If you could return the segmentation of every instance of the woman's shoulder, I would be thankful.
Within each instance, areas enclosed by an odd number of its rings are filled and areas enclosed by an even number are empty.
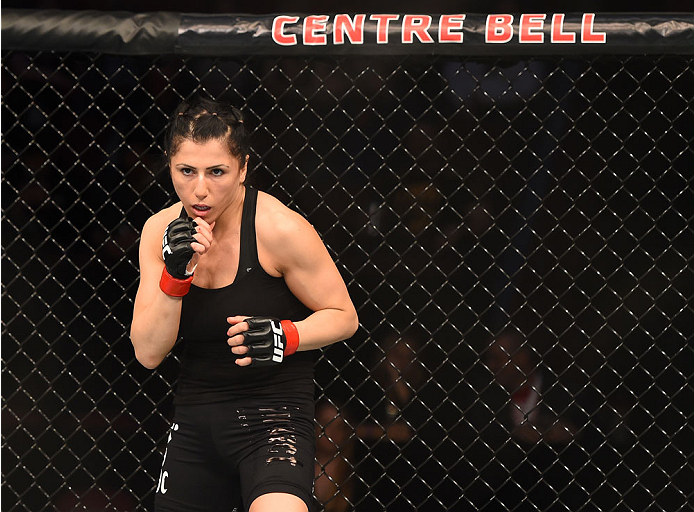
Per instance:
[[[275,197],[262,191],[258,191],[258,196],[256,212],[256,224],[261,224],[275,230],[284,231],[286,230],[291,231],[303,225],[309,223],[302,215],[288,207],[281,201]]]
[[[256,225],[257,235],[265,241],[275,244],[283,244],[303,237],[303,233],[309,231],[314,231],[312,226],[302,215],[288,207],[278,199],[271,195],[258,190],[258,196],[256,212]]]

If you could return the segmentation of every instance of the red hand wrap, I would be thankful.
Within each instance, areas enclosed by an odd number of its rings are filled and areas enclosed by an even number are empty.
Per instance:
[[[284,355],[291,355],[295,353],[299,345],[299,336],[298,331],[294,323],[289,320],[283,320],[280,322],[284,332],[286,340],[286,345],[284,351]]]
[[[161,290],[169,296],[177,297],[181,297],[187,294],[190,288],[193,279],[193,275],[185,279],[178,279],[171,276],[164,267],[159,285]]]

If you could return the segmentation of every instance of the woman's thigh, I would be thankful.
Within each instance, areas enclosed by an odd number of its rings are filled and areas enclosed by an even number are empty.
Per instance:
[[[155,512],[227,512],[240,503],[240,496],[238,479],[216,454],[209,433],[209,428],[202,419],[205,415],[202,407],[187,407],[181,411],[177,410],[175,420],[169,433],[161,471],[157,485],[155,500]]]
[[[285,494],[289,505],[297,496],[305,505],[304,510],[313,510],[313,491],[315,452],[314,406],[312,397],[287,401],[285,396],[277,401],[263,397],[237,411],[244,419],[242,429],[246,447],[237,459],[237,470],[239,474],[244,507],[248,507],[261,496],[272,494]],[[282,512],[293,512],[295,508],[281,508]],[[227,441],[233,446],[238,444],[233,438]],[[226,442],[219,439],[219,444],[223,446]]]

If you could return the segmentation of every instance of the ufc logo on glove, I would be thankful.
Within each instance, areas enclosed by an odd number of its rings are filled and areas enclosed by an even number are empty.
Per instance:
[[[285,355],[292,355],[296,350],[299,343],[299,337],[296,328],[292,322],[288,320],[280,321],[276,318],[264,317],[250,317],[245,320],[250,328],[243,333],[244,339],[244,345],[248,347],[248,355],[253,359],[252,366],[264,366],[282,363]]]

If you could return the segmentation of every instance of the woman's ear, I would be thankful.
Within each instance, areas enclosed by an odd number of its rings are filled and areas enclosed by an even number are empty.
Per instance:
[[[246,155],[244,164],[240,171],[240,183],[245,185],[247,175],[249,159],[249,155]]]

